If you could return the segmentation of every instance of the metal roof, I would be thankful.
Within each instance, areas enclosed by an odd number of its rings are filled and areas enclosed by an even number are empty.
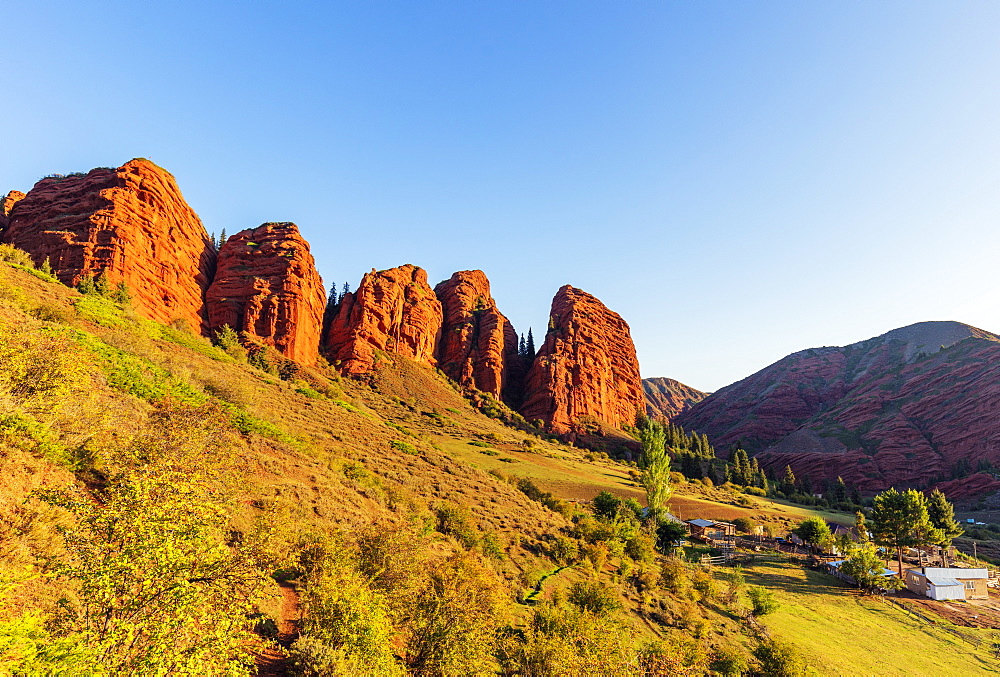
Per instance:
[[[714,526],[715,522],[708,520],[699,518],[697,519],[688,520],[688,523],[695,526],[704,527]]]
[[[925,576],[928,582],[936,587],[941,587],[960,586],[962,585],[957,579],[946,578],[934,576]]]

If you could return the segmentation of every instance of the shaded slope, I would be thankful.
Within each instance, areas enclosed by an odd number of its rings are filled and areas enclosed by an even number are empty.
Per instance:
[[[988,332],[955,322],[926,322],[895,330],[875,338],[846,346],[809,349],[789,356],[751,376],[722,389],[677,418],[678,424],[707,434],[718,447],[740,444],[759,454],[760,463],[774,470],[790,464],[798,474],[808,473],[813,480],[843,476],[845,480],[873,492],[891,485],[922,486],[969,474],[980,464],[1000,464],[1000,339]]]
[[[664,377],[655,377],[641,380],[645,398],[647,414],[655,418],[662,418],[670,420],[706,398],[710,394],[693,388],[673,379]]]

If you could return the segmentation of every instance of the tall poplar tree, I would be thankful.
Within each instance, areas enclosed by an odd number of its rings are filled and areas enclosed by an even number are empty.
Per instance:
[[[639,438],[642,445],[642,452],[638,463],[640,470],[640,482],[646,491],[648,508],[651,514],[656,517],[660,517],[666,510],[667,504],[672,490],[670,484],[670,457],[666,450],[664,426],[660,423],[653,421],[645,428],[639,431]]]

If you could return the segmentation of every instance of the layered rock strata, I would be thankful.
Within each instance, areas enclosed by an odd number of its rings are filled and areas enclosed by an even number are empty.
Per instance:
[[[481,270],[455,272],[450,279],[437,285],[434,291],[442,305],[444,319],[438,351],[438,363],[441,370],[460,385],[490,394],[499,400],[504,399],[505,392],[516,391],[519,384],[511,384],[515,363],[521,360],[518,355],[518,337],[512,325],[498,309],[490,293],[489,281]]]
[[[526,378],[524,402],[519,410],[530,421],[541,419],[552,432],[559,434],[574,432],[582,418],[591,417],[616,427],[634,423],[636,414],[645,408],[638,363],[627,323],[593,296],[567,285],[561,288],[553,299],[548,332]]]
[[[340,301],[330,325],[326,346],[329,356],[342,373],[350,375],[364,374],[372,369],[378,358],[378,352],[400,355],[434,367],[443,320],[442,304],[428,284],[426,272],[421,268],[408,264],[395,268],[367,273],[354,293],[346,293]]]
[[[212,243],[198,216],[186,203],[172,175],[145,159],[134,159],[115,169],[98,167],[85,174],[47,177],[36,183],[27,195],[13,204],[1,239],[30,253],[37,266],[47,259],[57,277],[66,284],[73,285],[84,276],[105,273],[110,284],[126,283],[132,298],[132,305],[140,315],[166,324],[181,319],[197,330],[205,331],[204,295],[214,272],[216,254]]]
[[[242,231],[228,238],[219,251],[217,270],[213,281],[207,292],[208,327],[214,332],[226,324],[275,348],[289,358],[306,365],[314,364],[317,358],[325,303],[324,288],[308,246],[294,223],[266,223],[258,227]]]
[[[957,322],[924,322],[844,347],[813,348],[789,356],[743,380],[719,390],[675,419],[681,426],[707,434],[717,448],[738,444],[758,453],[759,463],[779,474],[785,465],[791,465],[797,476],[809,475],[813,484],[839,477],[865,491],[878,492],[890,486],[926,487],[945,480],[971,475],[979,467],[1000,467],[1000,341],[996,335]]]
[[[697,403],[706,398],[709,394],[693,388],[673,379],[662,377],[642,379],[642,385],[645,397],[646,411],[650,417],[671,420]]]

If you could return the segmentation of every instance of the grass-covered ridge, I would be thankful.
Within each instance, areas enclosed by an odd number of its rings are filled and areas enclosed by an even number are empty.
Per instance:
[[[525,426],[505,426],[502,410],[485,415],[441,374],[403,359],[386,360],[369,385],[340,378],[326,367],[294,368],[265,351],[256,361],[235,346],[218,346],[180,326],[164,326],[135,317],[127,305],[99,295],[83,295],[11,265],[0,266],[0,527],[0,672],[135,673],[252,674],[259,662],[289,674],[622,674],[739,674],[759,666],[767,640],[745,621],[751,602],[736,580],[659,553],[655,527],[642,514],[636,468],[547,438]],[[782,529],[814,513],[804,508],[677,476],[670,508],[683,516],[745,517]],[[781,607],[762,621],[778,636],[795,601],[776,588]],[[603,513],[586,503],[606,489],[623,498]],[[788,635],[811,664],[823,657],[808,642]],[[300,613],[304,619],[297,631],[289,621]]]

